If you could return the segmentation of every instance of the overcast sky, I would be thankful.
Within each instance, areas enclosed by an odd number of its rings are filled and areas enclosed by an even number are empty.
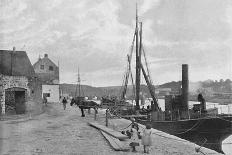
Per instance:
[[[78,65],[82,75],[83,83],[95,86],[121,85],[126,66],[126,58],[131,44],[135,26],[135,0],[19,0],[0,0],[0,49],[11,49],[14,45],[17,50],[26,50],[33,65],[37,61],[38,57],[47,53],[50,59],[57,63],[59,60],[60,66],[60,83],[75,83],[77,78],[76,76]],[[143,39],[150,70],[154,84],[161,84],[165,82],[172,81],[181,80],[181,64],[185,63],[189,64],[189,77],[191,81],[196,81],[210,79],[216,80],[230,78],[232,80],[232,1],[227,0],[137,0],[138,6],[139,20],[143,22]]]

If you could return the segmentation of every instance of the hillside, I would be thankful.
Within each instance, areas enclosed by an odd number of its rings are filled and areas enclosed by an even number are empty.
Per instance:
[[[195,95],[199,93],[201,93],[205,96],[211,96],[212,94],[219,93],[231,93],[232,91],[232,82],[230,79],[226,79],[225,81],[221,79],[222,80],[217,81],[209,80],[197,82],[190,82],[189,87],[190,95]],[[98,87],[94,87],[86,85],[82,85],[81,87],[82,87],[85,96],[93,97],[95,96],[100,97],[108,95],[118,96],[120,94],[121,86]],[[176,92],[180,90],[181,86],[181,81],[173,81],[157,86],[160,88],[171,88],[171,90]],[[76,85],[72,84],[60,84],[60,87],[63,92],[63,93],[70,94],[73,96],[75,96],[76,89]],[[147,88],[146,85],[141,85],[141,91],[148,97],[150,96]],[[129,98],[132,96],[133,92],[133,88],[132,86],[128,86],[127,93],[127,97]],[[77,94],[79,94],[79,91],[77,87]],[[83,94],[82,91],[81,94]]]
[[[84,96],[92,97],[97,96],[97,97],[108,96],[119,96],[121,88],[121,86],[117,86],[101,87],[94,87],[86,85],[81,85],[81,87],[83,91],[81,91],[81,94],[82,96],[84,91]],[[76,89],[76,85],[72,84],[60,84],[60,88],[64,94],[70,94],[71,96],[75,96]],[[133,88],[132,86],[128,86],[127,93],[127,97],[131,97],[133,93]],[[146,86],[145,85],[141,85],[141,91],[145,94],[149,94],[149,92]],[[79,90],[77,87],[77,95],[79,94]]]

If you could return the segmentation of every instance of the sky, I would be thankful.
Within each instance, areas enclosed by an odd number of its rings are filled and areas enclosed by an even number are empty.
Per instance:
[[[135,28],[135,15],[136,1],[138,4],[138,11],[139,21],[143,23],[143,45],[145,50],[152,79],[154,84],[161,84],[167,82],[181,80],[181,64],[185,63],[189,64],[189,77],[190,81],[201,81],[209,79],[215,80],[232,78],[232,1],[228,0],[130,0],[19,0],[0,0],[0,49],[5,49],[10,50],[15,46],[17,50],[23,50],[27,52],[32,64],[33,64],[46,53],[50,59],[60,66],[60,83],[77,83],[77,71],[79,66],[82,80],[82,83],[94,86],[108,86],[121,85],[126,70],[127,60],[127,54],[129,54]]]

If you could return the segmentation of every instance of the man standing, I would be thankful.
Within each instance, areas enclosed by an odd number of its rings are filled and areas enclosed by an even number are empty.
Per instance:
[[[66,109],[66,107],[67,101],[65,97],[64,97],[62,101],[64,110]]]
[[[43,95],[43,102],[46,107],[47,105],[47,99],[45,95]]]
[[[207,112],[206,111],[206,103],[204,98],[202,94],[200,93],[198,96],[198,100],[200,103],[201,107],[200,111],[203,113]]]

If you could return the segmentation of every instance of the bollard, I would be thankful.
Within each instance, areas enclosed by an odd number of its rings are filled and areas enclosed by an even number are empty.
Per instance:
[[[171,113],[171,121],[173,120],[172,116],[173,118],[172,114],[172,110]]]
[[[106,111],[106,125],[108,128],[108,108]]]
[[[94,119],[96,122],[97,118],[97,109],[95,107],[94,112],[95,110]]]
[[[199,113],[200,111],[200,118],[201,116],[201,107]]]

